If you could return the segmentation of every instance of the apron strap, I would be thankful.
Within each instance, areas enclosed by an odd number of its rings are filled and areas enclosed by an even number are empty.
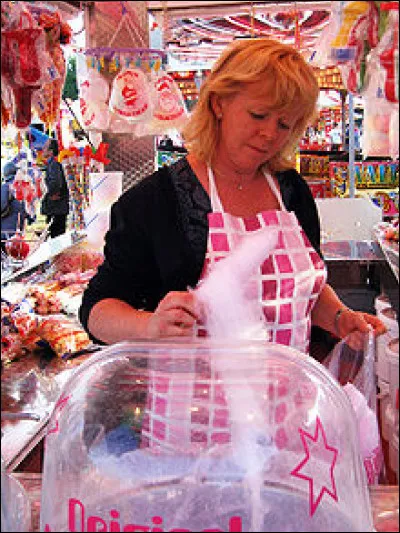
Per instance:
[[[209,185],[210,195],[210,200],[213,213],[214,212],[223,212],[223,207],[216,187],[214,175],[212,170],[210,166],[208,164],[207,168],[208,172]]]
[[[277,199],[282,211],[286,211],[286,208],[283,202],[280,192],[277,187],[275,183],[275,182],[270,174],[264,170],[263,169],[263,173],[267,180],[269,184],[271,189],[275,195]]]

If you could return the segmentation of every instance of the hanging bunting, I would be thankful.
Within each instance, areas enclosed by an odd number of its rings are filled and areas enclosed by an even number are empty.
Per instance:
[[[300,30],[299,15],[299,11],[296,9],[294,13],[295,28],[294,29],[294,45],[297,50],[301,50],[301,39]]]

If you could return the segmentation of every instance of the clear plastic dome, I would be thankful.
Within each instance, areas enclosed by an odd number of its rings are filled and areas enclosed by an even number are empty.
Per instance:
[[[7,472],[2,457],[1,462],[1,530],[4,532],[18,532],[16,531],[26,532],[31,531],[31,506],[29,498],[25,490],[18,480],[14,478],[11,474]]]
[[[319,363],[287,347],[263,342],[220,343],[206,341],[189,343],[122,343],[106,348],[79,367],[64,388],[50,419],[45,445],[41,514],[41,531],[374,531],[365,472],[360,458],[354,413],[346,395],[337,383]]]

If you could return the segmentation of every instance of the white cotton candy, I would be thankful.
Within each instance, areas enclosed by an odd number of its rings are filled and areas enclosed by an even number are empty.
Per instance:
[[[266,228],[244,236],[242,242],[227,257],[217,262],[210,274],[206,277],[195,291],[198,299],[204,305],[207,330],[211,338],[238,339],[265,339],[267,333],[261,313],[261,306],[253,297],[252,301],[246,297],[246,285],[251,277],[270,254],[277,242],[277,231]]]
[[[246,286],[249,280],[276,245],[278,235],[276,231],[267,228],[245,236],[239,246],[225,258],[216,263],[215,267],[195,291],[205,310],[205,325],[211,338],[231,340],[253,340],[266,338],[267,331],[262,318],[260,306],[253,296],[253,300],[246,298]],[[251,380],[261,372],[263,363],[261,359],[251,355],[245,360],[216,353],[211,361],[212,368],[222,379],[230,412],[231,428],[231,437],[233,460],[245,470],[245,483],[250,492],[254,511],[252,518],[252,530],[261,531],[265,509],[261,501],[261,491],[263,484],[263,470],[268,467],[271,458],[276,452],[272,437],[269,432],[264,413],[259,403],[259,394],[253,388]],[[240,375],[240,388],[236,385]]]

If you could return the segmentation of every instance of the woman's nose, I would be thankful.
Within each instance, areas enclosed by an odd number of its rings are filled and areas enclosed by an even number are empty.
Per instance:
[[[260,128],[260,135],[266,139],[268,140],[272,140],[276,138],[278,134],[278,121],[274,119],[270,118],[264,121]]]

